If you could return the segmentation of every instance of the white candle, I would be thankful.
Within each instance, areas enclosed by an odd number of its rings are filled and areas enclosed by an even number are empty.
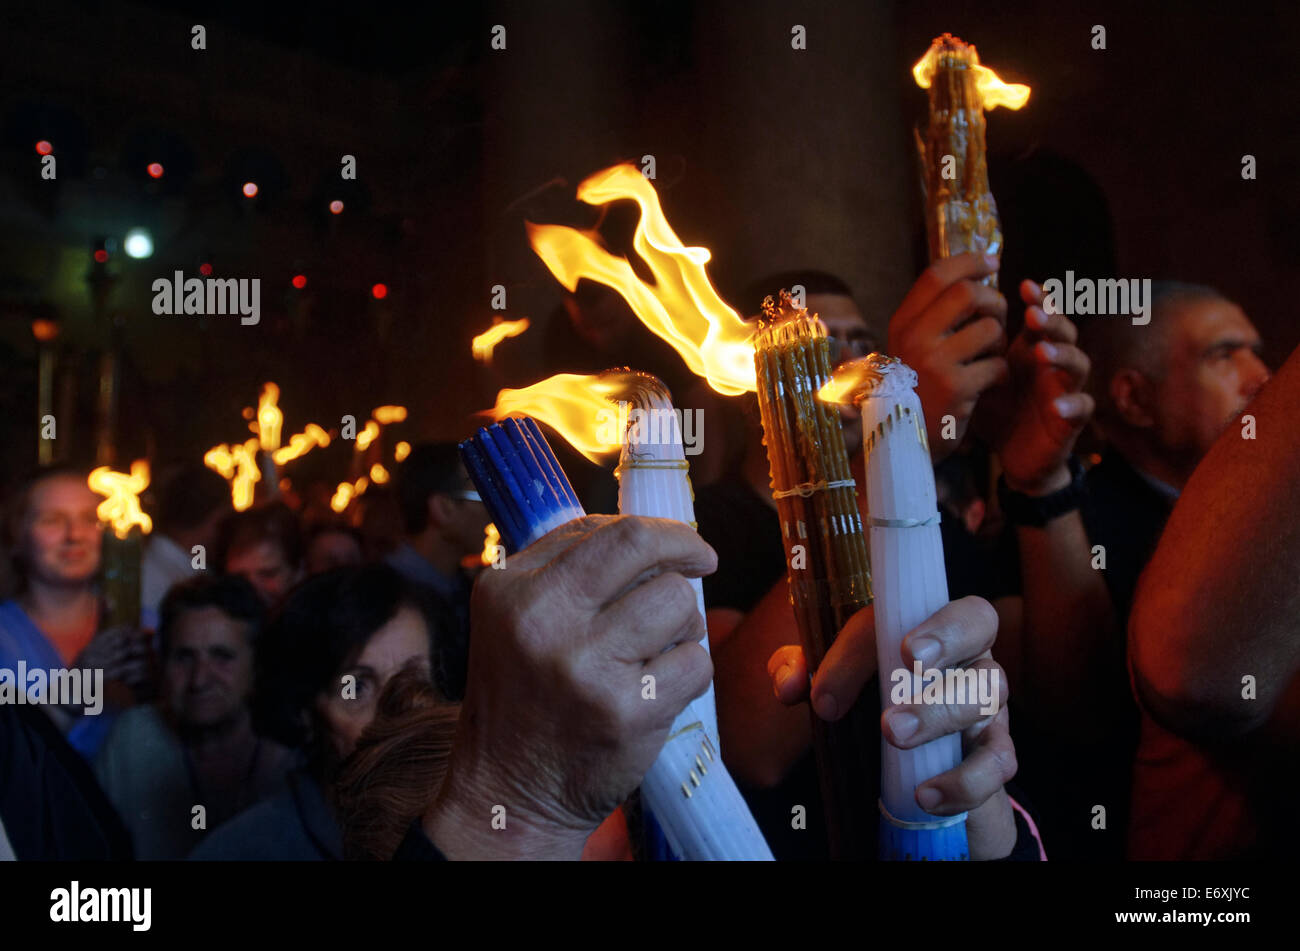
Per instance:
[[[684,860],[772,860],[771,852],[720,757],[713,686],[711,682],[707,691],[688,704],[672,725],[664,748],[642,783],[642,794],[649,809],[662,826],[670,847]],[[619,469],[619,513],[675,519],[695,525],[693,499],[678,420],[664,385],[654,377],[638,373],[629,404],[623,449]],[[692,580],[700,613],[704,616],[703,590],[699,579]],[[708,649],[707,634],[700,644]]]
[[[949,602],[933,472],[915,372],[896,359],[873,354],[862,361],[865,378],[859,391],[862,415],[869,539],[882,704],[889,706],[895,671],[905,670],[910,680],[913,673],[903,663],[901,647],[904,636]],[[960,736],[950,735],[909,750],[901,750],[882,739],[881,821],[881,856],[887,859],[968,859],[964,817],[937,817],[922,810],[915,799],[917,785],[960,764],[962,756]]]

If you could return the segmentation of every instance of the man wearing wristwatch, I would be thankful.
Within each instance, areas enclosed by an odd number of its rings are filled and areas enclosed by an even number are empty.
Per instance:
[[[1039,407],[1038,412],[1016,412],[998,447],[1004,471],[1000,493],[1003,510],[1016,535],[1023,592],[1023,623],[1014,661],[1002,660],[1015,678],[1015,705],[1032,716],[1017,719],[1016,742],[1024,750],[1022,780],[1039,794],[1046,824],[1063,835],[1054,841],[1058,856],[1119,859],[1124,853],[1132,763],[1137,747],[1139,715],[1129,687],[1125,630],[1135,587],[1183,485],[1216,436],[1235,418],[1269,375],[1256,355],[1260,337],[1240,309],[1209,288],[1159,282],[1153,286],[1151,322],[1140,326],[1118,317],[1083,318],[1081,352],[1073,326],[1062,316],[1042,314],[1041,300],[1028,293],[1027,328],[1041,329],[1036,340],[1021,334],[1009,353],[1018,401]],[[1095,403],[1098,426],[1110,446],[1101,462],[1086,474],[1071,450]],[[1091,392],[1082,392],[1091,361]]]

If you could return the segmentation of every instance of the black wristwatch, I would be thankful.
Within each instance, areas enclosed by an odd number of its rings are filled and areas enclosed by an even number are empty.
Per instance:
[[[1005,476],[999,477],[998,490],[1000,504],[1007,520],[1014,525],[1041,527],[1050,521],[1080,508],[1087,496],[1086,471],[1077,457],[1071,455],[1067,461],[1072,480],[1069,485],[1055,492],[1042,496],[1029,496],[1012,490],[1006,485]]]

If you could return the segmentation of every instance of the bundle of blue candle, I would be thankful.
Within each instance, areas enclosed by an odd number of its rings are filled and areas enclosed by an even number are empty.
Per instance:
[[[516,553],[555,528],[585,514],[568,480],[535,420],[527,416],[522,419],[511,418],[483,429],[459,446],[465,466],[498,530],[507,553]]]
[[[711,690],[689,703],[672,725],[664,748],[645,776],[642,787],[645,805],[660,825],[671,851],[684,860],[772,860],[771,852],[720,757],[716,735],[716,721]],[[518,552],[559,525],[586,514],[534,419],[510,420],[480,430],[474,437],[459,444],[463,460],[510,553]],[[643,459],[639,465],[628,460],[629,447],[625,445],[620,511],[624,514],[672,516],[668,511],[641,511],[646,506],[629,502],[634,497],[643,503],[654,494],[647,485],[634,490],[626,480],[653,467]],[[690,495],[679,433],[673,446],[676,462],[671,473],[683,482],[681,496],[688,508]]]

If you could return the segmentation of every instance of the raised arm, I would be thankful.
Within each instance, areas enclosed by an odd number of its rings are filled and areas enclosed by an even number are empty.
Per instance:
[[[1176,506],[1154,556],[1141,580],[1130,621],[1130,650],[1138,693],[1152,715],[1180,732],[1206,739],[1252,733],[1273,718],[1300,670],[1300,411],[1300,353],[1299,349],[1245,411],[1255,419],[1255,439],[1242,438],[1247,419],[1228,427],[1194,472]],[[1300,713],[1290,704],[1280,727],[1292,741],[1300,738]],[[1246,688],[1246,676],[1254,678],[1254,700]]]

